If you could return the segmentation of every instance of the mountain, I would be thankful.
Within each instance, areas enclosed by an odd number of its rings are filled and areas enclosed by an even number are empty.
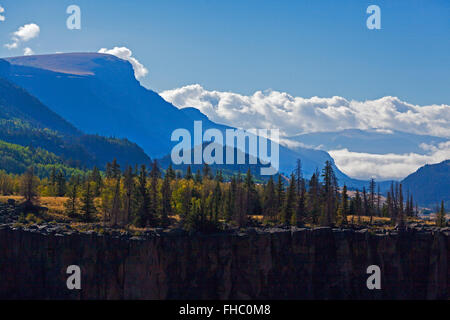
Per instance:
[[[79,170],[66,165],[62,159],[54,154],[40,148],[26,147],[5,142],[0,140],[0,174],[2,170],[8,173],[21,174],[26,171],[28,167],[33,166],[35,169],[35,173],[40,177],[48,177],[52,169],[56,168],[57,170],[61,170],[66,176],[70,176],[75,173],[79,174],[83,172]]]
[[[1,77],[0,80],[0,119],[10,120],[15,119],[20,119],[21,121],[29,123],[33,128],[48,129],[72,136],[78,136],[82,134],[80,131],[60,116],[46,107],[36,98],[30,95],[25,90]]]
[[[437,164],[426,165],[418,169],[418,170],[407,177],[402,182],[404,192],[410,191],[413,195],[416,202],[417,201],[419,205],[428,207],[432,209],[443,200],[444,200],[447,209],[450,208],[450,159]]]
[[[194,120],[202,121],[203,130],[215,128],[223,132],[230,127],[214,123],[194,107],[181,110],[166,101],[155,92],[145,88],[135,79],[133,69],[130,63],[111,55],[95,53],[69,53],[61,54],[4,58],[10,64],[2,70],[9,80],[24,88],[55,112],[72,123],[83,132],[107,136],[124,137],[137,143],[149,155],[154,158],[166,156],[177,143],[170,140],[172,132],[176,129],[183,128],[193,133]],[[289,149],[280,145],[280,170],[288,173],[294,168],[296,159],[301,158],[306,176],[310,176],[317,169],[321,170],[326,160],[333,161],[328,152],[305,148]],[[341,182],[358,185],[365,183],[349,178],[335,167],[336,173]]]
[[[296,135],[289,138],[291,140],[302,143],[304,145],[314,148],[319,148],[327,151],[341,149],[347,149],[353,152],[380,154],[385,154],[392,153],[399,154],[412,153],[425,154],[426,152],[421,146],[422,144],[435,145],[439,143],[448,141],[448,139],[434,136],[412,134],[399,131],[387,131],[385,132],[373,129],[366,130],[354,129],[347,129],[345,130],[330,132],[319,132]]]
[[[24,89],[0,76],[0,140],[13,144],[24,146],[31,146],[45,150],[55,155],[66,165],[76,167],[91,167],[95,165],[101,168],[116,157],[120,164],[148,163],[150,159],[140,147],[125,139],[109,138],[96,135],[87,135],[56,113],[43,104],[35,97],[31,95]],[[0,75],[6,76],[10,67],[7,62],[0,60]],[[11,169],[11,162],[7,167]]]

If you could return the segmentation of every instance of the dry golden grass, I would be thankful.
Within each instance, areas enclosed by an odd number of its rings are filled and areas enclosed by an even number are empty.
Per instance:
[[[44,207],[46,207],[49,209],[49,213],[58,214],[63,214],[64,210],[64,204],[67,200],[67,198],[65,197],[43,197],[39,198],[39,204]],[[6,203],[8,199],[13,199],[19,202],[23,200],[23,197],[19,196],[0,196],[0,202]]]
[[[390,218],[386,217],[373,217],[373,222],[379,222],[388,223],[390,222]],[[368,216],[360,216],[360,221],[364,223],[366,223],[370,222],[370,217]],[[359,217],[350,215],[348,216],[347,217],[347,221],[350,222],[351,222],[353,218],[355,223],[359,222],[358,221],[358,218]]]

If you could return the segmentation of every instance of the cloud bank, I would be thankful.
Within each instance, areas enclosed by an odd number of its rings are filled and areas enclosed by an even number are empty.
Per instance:
[[[134,70],[135,76],[138,80],[144,77],[148,74],[148,70],[135,58],[132,55],[132,51],[126,47],[115,47],[112,49],[101,48],[98,52],[101,53],[110,54],[122,59],[125,60],[129,61],[132,65]]]
[[[31,24],[26,24],[23,26],[19,27],[19,29],[13,33],[11,38],[12,42],[8,44],[5,44],[5,47],[9,49],[15,49],[19,47],[19,46],[22,42],[26,42],[34,38],[38,37],[40,32],[40,28],[37,24],[33,23],[29,23]]]
[[[163,98],[180,108],[191,107],[197,108],[209,117],[212,121],[241,128],[279,128],[285,137],[303,133],[325,131],[335,131],[355,128],[364,130],[374,128],[385,131],[394,130],[420,134],[425,134],[450,138],[450,105],[436,105],[420,106],[411,104],[394,97],[387,96],[380,99],[363,101],[347,100],[341,97],[322,98],[316,97],[309,98],[295,97],[283,92],[273,91],[258,91],[249,96],[229,92],[211,91],[205,90],[202,86],[195,84],[176,89],[164,91],[160,93]]]
[[[163,98],[180,108],[191,107],[197,108],[215,122],[245,129],[256,128],[280,128],[281,143],[294,148],[302,144],[288,139],[288,137],[301,133],[335,131],[346,129],[374,129],[383,132],[401,131],[450,138],[450,105],[434,105],[420,106],[411,104],[389,96],[374,100],[360,101],[350,100],[340,97],[323,98],[315,97],[309,98],[295,97],[283,92],[273,91],[258,91],[249,96],[229,92],[211,91],[206,90],[201,86],[196,84],[160,93]],[[379,179],[400,179],[405,177],[427,163],[436,163],[450,158],[450,141],[437,146],[423,145],[424,154],[376,154],[352,152],[346,149],[336,150],[328,150],[339,168],[351,177],[366,179],[373,177]]]
[[[450,159],[450,140],[437,146],[426,145],[426,148],[430,150],[430,153],[425,155],[416,153],[400,154],[375,154],[351,152],[346,149],[338,150],[330,150],[329,153],[335,160],[336,165],[345,173],[353,177],[361,179],[368,179],[373,178],[381,180],[394,179],[401,179],[414,172],[419,168],[426,164],[437,163]]]

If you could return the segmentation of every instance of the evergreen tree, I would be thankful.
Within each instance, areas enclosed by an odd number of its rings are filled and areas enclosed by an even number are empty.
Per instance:
[[[186,171],[185,179],[190,180],[194,179],[193,178],[192,171],[191,172],[191,167],[189,164]]]
[[[338,211],[338,224],[341,225],[346,225],[347,223],[347,217],[349,209],[348,206],[348,194],[346,185],[344,185],[342,192],[341,201]]]
[[[82,217],[85,222],[92,222],[94,219],[97,212],[97,210],[94,201],[94,196],[93,187],[91,183],[92,182],[87,181],[85,184],[84,190],[81,199],[81,209]]]
[[[96,197],[98,197],[102,194],[101,193],[103,186],[103,180],[101,174],[99,170],[95,165],[94,167],[91,173],[90,172],[89,180],[93,182],[94,186],[94,193]]]
[[[211,177],[211,171],[210,166],[206,163],[204,163],[203,168],[203,178],[206,179],[210,179]]]
[[[214,222],[217,222],[220,214],[220,212],[222,201],[222,193],[220,183],[221,182],[217,181],[212,195],[212,210],[211,210]]]
[[[372,178],[370,182],[369,189],[369,212],[370,219],[369,223],[372,224],[373,222],[373,216],[375,212],[375,207],[376,209],[375,203],[376,199],[375,198],[375,192],[376,184],[374,179]]]
[[[78,176],[73,175],[70,179],[69,184],[69,186],[67,194],[68,200],[64,203],[65,211],[68,217],[74,218],[78,216],[79,212],[79,203],[78,196],[80,184],[80,177]]]
[[[445,216],[446,216],[444,205],[444,201],[441,201],[441,205],[439,210],[435,210],[437,211],[436,218],[436,225],[439,227],[445,227],[446,225],[446,220]]]
[[[202,182],[202,176],[199,169],[198,168],[194,177],[194,181],[199,184],[203,183]]]
[[[322,212],[322,218],[321,225],[331,226],[335,221],[336,214],[337,210],[338,190],[337,179],[335,175],[330,161],[326,161],[325,166],[322,172],[323,186],[323,198],[324,200]]]
[[[173,169],[172,164],[170,163],[166,172],[167,177],[168,175],[169,180],[174,180],[176,178],[176,174],[174,170]]]
[[[161,210],[161,221],[164,226],[168,225],[169,220],[168,216],[172,214],[171,197],[170,180],[169,175],[166,174],[165,178],[164,176],[163,182],[161,188],[162,201]]]
[[[113,226],[116,226],[123,223],[123,221],[121,221],[121,195],[120,191],[121,183],[121,177],[119,174],[116,178],[116,181],[113,194],[111,210],[111,221]]]
[[[285,196],[284,187],[281,174],[278,174],[278,180],[276,186],[276,202],[277,214],[278,214],[280,209],[283,207]]]
[[[298,198],[295,213],[292,218],[291,223],[292,225],[296,226],[300,226],[304,225],[305,222],[307,217],[306,206],[306,192],[304,187],[302,187],[300,193],[298,196]]]
[[[283,207],[282,218],[281,222],[284,223],[290,223],[295,210],[296,190],[296,181],[295,176],[296,175],[292,174],[290,180],[289,186],[287,192],[286,200]]]
[[[273,222],[275,217],[276,217],[277,211],[277,201],[275,193],[275,188],[273,178],[273,176],[271,176],[266,186],[264,196],[264,215],[267,221]]]
[[[56,194],[58,197],[62,197],[65,195],[66,191],[66,182],[64,174],[61,170],[59,170],[56,177]]]
[[[133,170],[131,166],[128,166],[125,171],[124,174],[124,190],[125,194],[124,205],[124,223],[127,224],[129,223],[131,217],[133,204],[132,201],[132,196],[134,192],[135,188],[135,184]]]
[[[153,223],[154,219],[153,212],[150,211],[150,198],[147,187],[147,177],[148,173],[145,165],[142,165],[139,174],[137,184],[137,200],[138,206],[137,211],[136,224],[140,227],[146,227],[148,224]]]

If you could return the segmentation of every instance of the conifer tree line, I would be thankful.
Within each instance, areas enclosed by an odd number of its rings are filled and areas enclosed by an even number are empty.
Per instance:
[[[213,172],[207,164],[193,174],[189,166],[184,175],[173,169],[171,164],[164,173],[155,160],[148,166],[128,166],[122,169],[115,159],[106,165],[106,169],[103,173],[96,167],[82,175],[73,175],[69,178],[65,177],[62,171],[52,170],[49,177],[41,180],[35,177],[31,168],[21,176],[13,176],[0,173],[0,193],[9,194],[18,189],[28,202],[35,201],[38,195],[45,196],[66,197],[65,213],[68,217],[85,222],[101,221],[110,226],[125,227],[132,225],[140,228],[162,226],[167,226],[174,223],[186,229],[208,231],[216,230],[232,225],[239,227],[244,227],[258,221],[268,225],[283,225],[302,226],[306,224],[326,226],[341,226],[363,223],[362,216],[369,217],[368,223],[372,225],[374,217],[388,217],[393,225],[403,226],[407,218],[417,216],[418,210],[411,195],[407,192],[405,196],[400,183],[392,183],[386,197],[382,197],[374,179],[370,181],[367,189],[349,191],[346,186],[339,187],[331,162],[327,161],[321,171],[317,170],[308,181],[303,177],[300,159],[289,177],[280,174],[270,177],[266,183],[255,183],[250,170],[243,174],[236,174],[226,181],[221,171]],[[437,225],[446,225],[444,202],[438,211]]]

